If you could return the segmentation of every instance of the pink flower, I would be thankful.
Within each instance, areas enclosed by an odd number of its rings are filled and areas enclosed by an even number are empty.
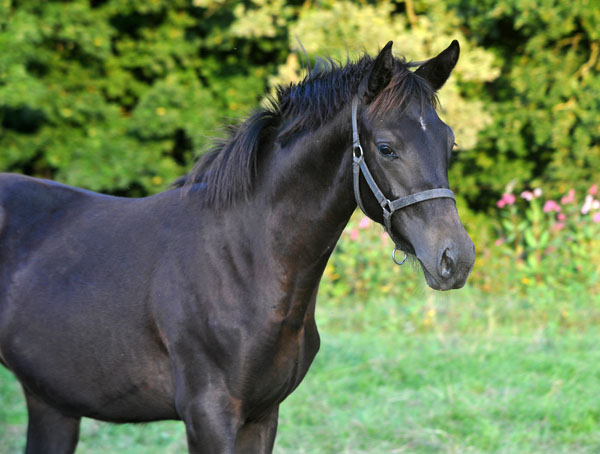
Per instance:
[[[543,192],[541,188],[535,188],[533,192],[534,196],[537,198],[541,196]]]
[[[361,220],[359,224],[359,228],[364,229],[368,228],[370,224],[370,220],[368,217],[364,216]]]
[[[353,241],[357,240],[359,235],[358,229],[357,228],[353,228],[350,233],[350,239]]]
[[[561,222],[556,222],[552,227],[553,230],[558,231],[562,230],[565,226],[565,224]]]
[[[589,188],[588,193],[591,195],[596,195],[598,192],[598,185],[596,184],[594,184]]]
[[[534,197],[533,193],[530,191],[524,191],[521,193],[521,197],[526,200],[529,201],[531,201]]]
[[[499,201],[496,203],[497,207],[502,208],[505,206],[509,205],[513,205],[515,202],[515,198],[514,194],[504,193]]]
[[[575,201],[575,191],[574,189],[570,189],[567,195],[562,197],[561,200],[561,204],[565,205],[566,204],[574,203]]]
[[[499,238],[495,240],[495,245],[498,246],[502,246],[500,245],[504,244],[504,240],[503,238]]]
[[[564,213],[560,213],[557,215],[557,219],[560,221],[565,221],[566,219],[566,215]]]
[[[600,221],[600,212],[596,212],[595,214],[594,212],[593,220],[595,223],[599,223]]]
[[[550,212],[554,211],[555,212],[559,212],[561,211],[561,207],[553,200],[547,200],[544,205],[543,210],[545,212]]]

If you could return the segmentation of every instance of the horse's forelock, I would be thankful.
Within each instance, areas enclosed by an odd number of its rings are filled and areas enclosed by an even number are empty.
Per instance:
[[[400,69],[395,72],[390,82],[369,105],[367,109],[367,113],[372,116],[378,116],[398,107],[407,106],[410,101],[415,100],[420,104],[422,111],[428,104],[437,109],[439,103],[436,93],[429,84],[425,80],[407,68],[415,66],[409,63],[403,65]]]

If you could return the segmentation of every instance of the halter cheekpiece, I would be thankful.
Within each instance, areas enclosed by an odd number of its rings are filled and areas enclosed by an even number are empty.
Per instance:
[[[396,252],[401,249],[392,231],[391,220],[394,212],[411,205],[427,200],[437,198],[448,198],[455,199],[454,193],[450,189],[438,188],[424,191],[412,194],[390,201],[382,192],[375,181],[366,163],[358,132],[357,112],[358,110],[358,97],[354,97],[352,103],[352,118],[353,140],[352,150],[353,156],[353,180],[354,194],[358,205],[364,213],[368,216],[360,196],[360,177],[361,171],[371,191],[382,208],[385,229],[395,245],[392,256],[393,260],[396,264],[401,265],[406,261],[408,255],[404,251],[405,257],[400,262],[396,257]]]

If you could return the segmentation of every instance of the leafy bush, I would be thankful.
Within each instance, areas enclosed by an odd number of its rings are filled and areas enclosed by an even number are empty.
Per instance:
[[[600,10],[596,2],[581,0],[570,2],[551,0],[542,2],[515,0],[446,0],[446,7],[457,14],[466,33],[477,44],[494,53],[501,67],[501,75],[482,89],[477,89],[470,94],[482,100],[494,121],[480,134],[478,145],[462,153],[453,170],[462,193],[467,195],[472,207],[481,210],[489,206],[509,183],[521,190],[528,184],[547,186],[554,197],[573,186],[581,193],[596,178],[600,163],[600,131],[597,126],[600,97],[596,96],[600,88]]]
[[[127,195],[143,195],[163,189],[165,184],[185,172],[195,152],[203,148],[224,116],[237,116],[253,107],[265,87],[265,59],[269,59],[269,52],[259,54],[259,64],[253,63],[253,50],[251,44],[237,46],[235,36],[217,37],[224,26],[230,26],[235,19],[224,6],[215,11],[199,2],[157,0],[152,2],[137,2],[125,0],[91,1],[80,0],[71,2],[0,2],[0,146],[0,166],[3,171],[18,171],[51,178],[90,189]]]

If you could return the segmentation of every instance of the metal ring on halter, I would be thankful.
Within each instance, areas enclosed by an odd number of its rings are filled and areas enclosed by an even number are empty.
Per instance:
[[[353,153],[355,161],[359,161],[363,156],[364,153],[363,152],[362,146],[360,144],[357,144],[353,145]],[[358,155],[357,153],[358,151]]]
[[[404,252],[405,256],[401,262],[396,259],[396,253],[398,250],[402,250],[397,247],[395,247],[393,251],[392,257],[395,264],[396,263],[398,265],[403,265],[406,261],[408,257],[407,253],[403,251],[401,252]]]

